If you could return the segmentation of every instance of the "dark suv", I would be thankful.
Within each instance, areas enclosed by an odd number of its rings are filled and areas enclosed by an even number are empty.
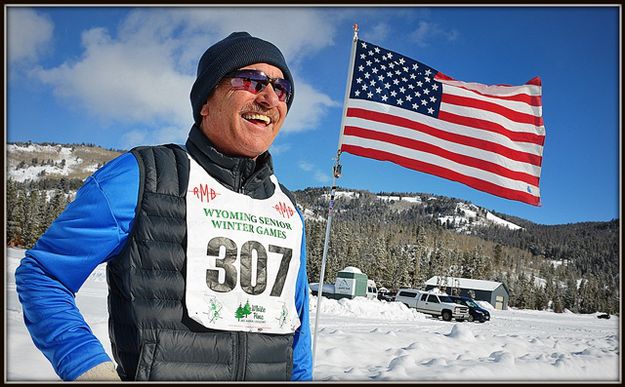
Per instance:
[[[482,323],[490,320],[490,313],[485,309],[481,307],[472,299],[468,297],[462,296],[449,296],[455,303],[463,305],[469,307],[469,315],[468,321],[472,322],[474,321],[478,321]]]

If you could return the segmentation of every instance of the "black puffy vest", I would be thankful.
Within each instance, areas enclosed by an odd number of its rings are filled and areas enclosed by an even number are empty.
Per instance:
[[[177,380],[200,381],[217,380],[221,381],[240,380],[290,380],[292,368],[292,335],[283,335],[211,330],[190,319],[187,314],[184,300],[186,264],[186,199],[189,171],[189,163],[186,152],[176,145],[134,148],[132,152],[138,160],[140,172],[140,187],[137,211],[132,230],[123,251],[107,264],[109,319],[109,333],[121,380]],[[238,189],[253,197],[267,197],[273,193],[273,184],[267,184],[268,176],[273,173],[269,155],[267,171],[256,172],[245,185],[249,191]],[[187,145],[190,152],[212,176],[225,173],[231,166],[216,165],[197,159],[207,156],[206,149],[202,149],[202,155],[193,155],[199,148],[191,140],[198,134],[194,127]],[[210,157],[224,157],[216,152]]]

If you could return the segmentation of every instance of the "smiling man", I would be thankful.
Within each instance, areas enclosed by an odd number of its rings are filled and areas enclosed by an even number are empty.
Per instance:
[[[16,273],[17,290],[23,307],[25,323],[34,341],[63,380],[186,380],[190,381],[269,380],[312,380],[312,375],[304,224],[291,193],[277,181],[268,150],[280,130],[294,96],[293,79],[281,51],[271,43],[239,31],[208,48],[199,61],[197,77],[191,91],[194,122],[185,145],[171,144],[136,148],[105,165],[85,181],[75,199],[55,221],[23,259]],[[95,267],[107,261],[109,331],[116,368],[74,304],[74,295]]]

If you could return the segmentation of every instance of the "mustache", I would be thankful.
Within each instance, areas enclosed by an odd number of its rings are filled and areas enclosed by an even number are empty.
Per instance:
[[[262,114],[270,117],[272,122],[278,121],[280,117],[279,111],[275,108],[266,108],[259,104],[254,102],[250,102],[242,107],[241,112],[246,113],[253,113]]]

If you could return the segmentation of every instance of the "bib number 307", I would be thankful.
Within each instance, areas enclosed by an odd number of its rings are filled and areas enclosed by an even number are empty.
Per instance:
[[[240,253],[237,244],[231,239],[224,237],[215,237],[208,242],[207,255],[215,258],[215,267],[225,270],[225,278],[224,282],[219,282],[219,269],[207,269],[206,276],[206,284],[212,291],[224,293],[232,291],[236,285],[238,278],[242,289],[245,293],[252,295],[262,294],[267,289],[267,251],[261,243],[256,241],[247,241],[241,246]],[[268,248],[269,252],[280,254],[282,258],[270,295],[279,297],[282,293],[292,256],[292,249],[269,244]],[[235,263],[240,254],[240,278]],[[256,258],[256,264],[255,273],[252,273],[253,269],[253,256],[255,252]],[[255,285],[252,285],[252,274],[255,274]]]

